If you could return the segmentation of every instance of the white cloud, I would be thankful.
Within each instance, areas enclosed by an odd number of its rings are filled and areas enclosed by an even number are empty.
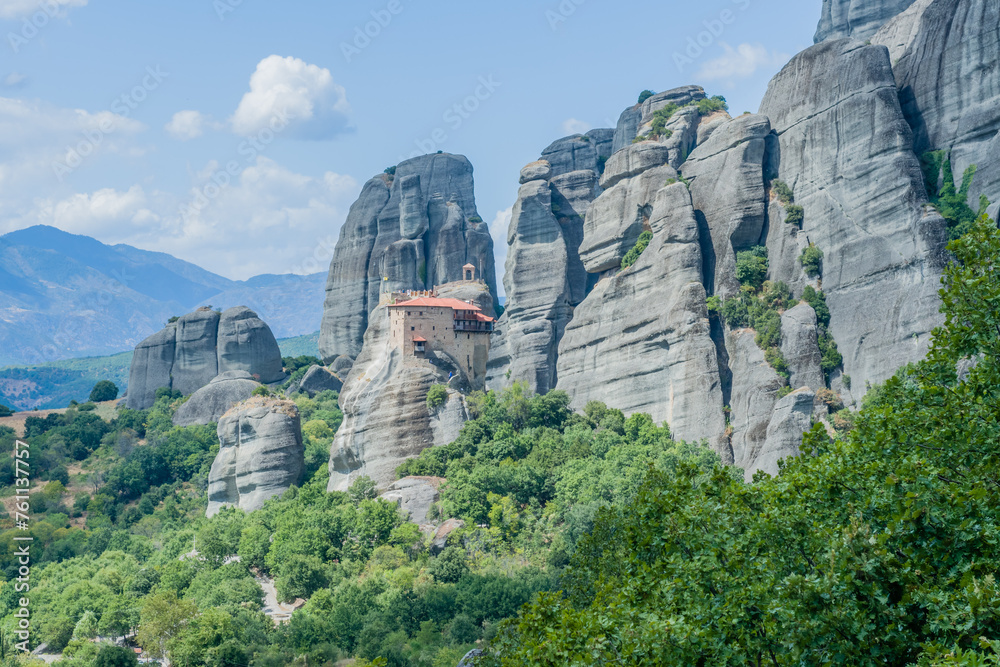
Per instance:
[[[504,267],[507,255],[508,247],[507,239],[509,226],[512,219],[512,212],[513,206],[506,209],[498,211],[493,219],[489,224],[489,230],[493,240],[495,261],[498,273],[502,276],[504,272]],[[505,295],[505,291],[502,285],[498,285],[499,295]]]
[[[125,192],[120,192],[112,188],[101,189],[91,194],[75,194],[61,201],[41,200],[37,202],[36,219],[38,223],[51,225],[70,232],[105,237],[109,235],[121,238],[138,229],[147,228],[161,219],[148,208],[147,196],[142,187],[135,185]]]
[[[574,118],[570,118],[563,122],[562,127],[563,131],[568,135],[579,134],[583,134],[593,128],[589,123]]]
[[[44,191],[60,183],[58,171],[65,177],[64,165],[70,164],[86,168],[104,154],[132,156],[142,153],[144,149],[135,143],[135,137],[146,128],[142,123],[108,111],[93,113],[84,110],[59,108],[39,101],[0,97],[0,178],[0,217],[9,215],[12,204],[38,191]]]
[[[352,176],[328,172],[317,178],[295,173],[269,159],[260,157],[228,186],[220,189],[193,215],[182,214],[218,170],[218,163],[210,162],[195,175],[191,191],[178,196],[135,185],[125,191],[109,188],[57,198],[36,199],[32,211],[16,220],[16,229],[36,224],[48,224],[70,232],[92,236],[108,244],[122,243],[168,253],[237,280],[265,273],[316,273],[328,270],[339,232],[351,203],[355,200],[361,188]]]
[[[88,0],[0,0],[0,19],[12,20],[26,18],[38,12],[42,12],[50,18],[65,16],[67,8],[87,6]]]
[[[250,79],[250,91],[245,94],[231,119],[232,128],[235,133],[246,136],[254,135],[268,128],[274,129],[274,123],[287,116],[291,121],[283,133],[297,138],[318,140],[330,138],[347,130],[350,109],[344,88],[335,83],[329,70],[296,58],[273,55],[261,60]]]
[[[4,87],[13,88],[18,87],[26,81],[27,77],[24,75],[17,72],[12,72],[4,78],[3,83]]]
[[[166,124],[165,129],[170,135],[179,140],[185,141],[197,138],[203,135],[206,127],[212,125],[210,118],[198,111],[186,110],[175,113],[170,122]]]
[[[754,74],[757,70],[762,68],[782,66],[790,59],[789,55],[774,51],[769,52],[761,43],[742,43],[735,48],[724,42],[719,42],[724,52],[721,56],[704,63],[695,76],[696,79],[715,80],[722,80],[732,86],[736,79],[746,78]]]

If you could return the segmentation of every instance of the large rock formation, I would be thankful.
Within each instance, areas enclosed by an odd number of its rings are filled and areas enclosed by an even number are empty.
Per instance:
[[[344,355],[353,359],[360,354],[370,315],[379,304],[379,294],[384,291],[421,290],[463,279],[462,267],[469,262],[477,268],[477,277],[486,281],[495,302],[496,298],[495,272],[492,240],[487,225],[478,215],[475,203],[472,165],[464,156],[441,153],[413,158],[370,180],[353,206],[342,229],[329,272],[326,300],[319,344],[321,354],[327,362]]]
[[[526,382],[534,392],[544,393],[556,386],[556,350],[575,307],[587,296],[588,276],[578,252],[583,236],[583,223],[591,203],[601,192],[598,181],[602,161],[610,150],[612,130],[594,130],[585,135],[576,135],[559,140],[543,151],[541,159],[526,166],[521,173],[521,185],[508,230],[508,250],[504,280],[507,298],[505,312],[498,323],[488,366],[487,385],[494,390],[509,386],[514,382]]]
[[[390,347],[388,308],[380,305],[370,316],[363,347],[340,393],[340,405],[345,417],[331,448],[329,491],[346,491],[358,477],[369,476],[383,490],[395,480],[395,470],[404,460],[416,456],[427,447],[446,444],[457,438],[462,425],[468,418],[463,395],[456,388],[468,388],[460,368],[448,356],[428,351],[426,358],[403,354],[402,350]],[[470,282],[460,282],[438,287],[440,297],[475,301],[486,313],[492,310],[493,304],[488,286]],[[436,384],[449,384],[448,402],[433,411],[427,407],[427,392]]]
[[[722,394],[715,347],[711,337],[704,289],[698,227],[687,188],[681,182],[658,189],[648,217],[653,239],[631,268],[601,280],[576,311],[559,348],[559,387],[569,392],[577,409],[591,400],[599,400],[628,412],[649,412],[656,421],[667,421],[676,437],[689,440],[718,439],[725,429]]]
[[[183,405],[178,408],[173,417],[173,424],[177,426],[203,425],[216,422],[235,405],[249,399],[255,389],[260,386],[247,371],[229,371],[219,375],[203,387],[194,392]]]
[[[931,150],[946,150],[950,155],[955,178],[959,183],[965,170],[974,164],[978,167],[969,192],[969,205],[978,210],[980,196],[984,195],[992,202],[991,213],[995,214],[1000,200],[1000,66],[1000,5],[994,0],[918,0],[872,37],[872,42],[888,46],[904,115],[914,131],[915,148],[918,155]]]
[[[304,454],[299,413],[294,403],[261,397],[256,397],[234,407],[218,423],[220,449],[209,474],[207,517],[214,516],[223,506],[235,506],[247,512],[259,509],[267,499],[281,494],[291,486],[299,483],[304,469]]]
[[[940,321],[937,291],[944,260],[945,223],[939,215],[925,206],[926,194],[920,165],[913,151],[913,137],[900,109],[887,48],[839,39],[818,44],[799,54],[773,79],[761,107],[777,134],[780,154],[775,174],[793,189],[796,203],[805,209],[801,233],[824,252],[822,283],[831,313],[830,329],[844,357],[844,373],[850,375],[855,391],[890,377],[898,368],[925,355],[931,331]]]
[[[766,202],[764,176],[764,160],[771,127],[768,117],[757,115],[743,115],[720,125],[704,143],[695,148],[683,166],[684,177],[690,180],[692,200],[708,232],[705,248],[706,284],[711,293],[728,297],[739,292],[735,271],[735,252],[760,244],[765,227]]]
[[[814,39],[817,44],[825,40],[849,37],[862,40],[872,36],[884,24],[912,4],[915,0],[823,0],[822,13]]]
[[[255,379],[265,384],[277,382],[284,378],[280,349],[269,327],[246,307],[235,307],[220,313],[205,307],[180,318],[138,345],[131,365],[126,404],[133,409],[147,409],[153,405],[157,388],[166,387],[188,395],[207,385],[213,378],[230,371],[245,371]]]

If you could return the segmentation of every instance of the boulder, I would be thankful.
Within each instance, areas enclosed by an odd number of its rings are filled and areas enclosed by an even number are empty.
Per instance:
[[[223,506],[235,506],[247,512],[259,509],[267,499],[280,495],[293,485],[300,483],[304,468],[304,453],[299,414],[294,403],[261,397],[255,397],[236,406],[224,415],[218,425],[220,449],[209,473],[207,517],[215,516]]]
[[[775,175],[790,186],[805,215],[800,234],[824,252],[822,284],[831,313],[830,330],[844,358],[843,372],[851,376],[855,388],[887,380],[899,367],[925,356],[932,329],[940,323],[938,289],[945,260],[945,223],[938,213],[925,207],[926,195],[921,168],[913,149],[913,136],[900,108],[887,48],[851,40],[837,40],[820,43],[797,55],[771,82],[761,108],[776,132],[781,160],[769,160]]]
[[[247,371],[228,371],[217,376],[209,384],[193,393],[183,405],[178,408],[173,418],[173,425],[180,426],[215,423],[235,405],[249,399],[255,389],[260,386]]]
[[[208,308],[201,308],[169,324],[161,331],[146,339],[137,346],[131,365],[126,406],[136,410],[148,409],[155,401],[155,391],[162,387],[178,391],[184,395],[190,395],[209,384],[214,378],[232,371],[244,372],[265,384],[279,382],[284,378],[280,349],[269,327],[251,310],[245,307],[235,307],[220,313]],[[200,410],[194,418],[201,419],[216,408]]]
[[[436,555],[443,551],[447,545],[448,537],[455,531],[465,526],[465,522],[459,519],[452,518],[445,521],[437,528],[431,542],[430,550],[433,555]]]
[[[300,381],[288,389],[292,393],[300,392],[308,394],[310,398],[324,391],[333,391],[337,392],[341,391],[343,384],[342,380],[335,374],[325,367],[317,365],[313,365],[307,371]]]
[[[427,517],[433,505],[440,500],[439,489],[446,479],[438,477],[410,476],[393,482],[380,497],[385,500],[396,503],[399,508],[405,513],[409,521],[418,525],[427,523]]]
[[[280,349],[270,328],[251,309],[242,306],[228,309],[221,314],[218,326],[218,373],[222,374],[232,371],[246,371],[264,384],[269,384],[282,381],[285,377]]]

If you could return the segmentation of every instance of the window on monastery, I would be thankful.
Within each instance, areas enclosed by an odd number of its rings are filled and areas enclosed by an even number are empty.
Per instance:
[[[415,327],[411,326],[411,331],[415,331]]]

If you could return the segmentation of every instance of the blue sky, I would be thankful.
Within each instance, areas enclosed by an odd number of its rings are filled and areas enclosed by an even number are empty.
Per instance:
[[[733,114],[756,110],[769,80],[793,54],[811,45],[822,0],[704,0],[698,3],[588,0],[479,2],[448,0],[367,0],[347,2],[236,0],[0,0],[0,234],[41,222],[115,243],[165,251],[238,280],[256,274],[325,271],[346,212],[366,179],[414,153],[440,150],[467,155],[475,166],[478,209],[500,238],[516,194],[519,169],[555,139],[587,128],[611,126],[644,87],[657,91],[694,82],[728,98]]]

